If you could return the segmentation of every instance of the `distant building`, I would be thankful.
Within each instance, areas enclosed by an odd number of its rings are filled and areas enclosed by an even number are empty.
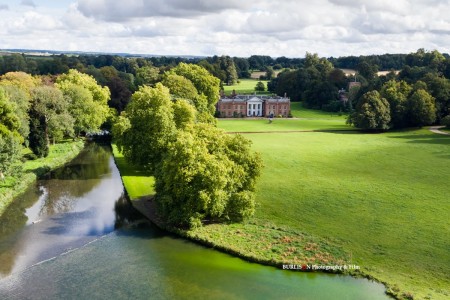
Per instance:
[[[262,95],[236,95],[226,96],[222,95],[217,105],[217,110],[220,117],[267,117],[271,116],[278,117],[276,116],[288,117],[290,110],[290,98],[286,97]]]

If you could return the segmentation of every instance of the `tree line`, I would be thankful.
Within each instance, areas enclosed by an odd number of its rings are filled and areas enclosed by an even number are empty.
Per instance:
[[[361,128],[382,130],[429,125],[442,122],[450,113],[450,58],[436,51],[426,51],[420,48],[418,51],[405,56],[405,65],[399,70],[393,70],[384,75],[378,75],[379,66],[370,58],[360,60],[358,64],[354,66],[356,73],[352,75],[346,75],[341,69],[337,68],[326,58],[321,58],[316,54],[307,53],[303,67],[293,70],[286,70],[280,73],[268,83],[269,90],[281,96],[286,94],[294,101],[302,101],[306,107],[331,111],[341,111],[350,113],[349,123]]]
[[[93,77],[74,70],[69,71],[56,77],[42,76],[35,76],[22,72],[10,72],[0,76],[0,171],[3,175],[10,175],[20,169],[20,162],[23,147],[29,147],[36,157],[46,157],[49,152],[49,145],[68,137],[75,137],[83,133],[97,131],[107,118],[114,115],[107,104],[110,95],[109,88],[98,85]]]
[[[255,207],[254,193],[256,180],[262,167],[261,157],[250,149],[250,141],[239,135],[229,135],[216,127],[215,107],[219,97],[220,80],[198,65],[181,63],[174,67],[168,68],[161,74],[158,68],[149,65],[140,67],[136,72],[136,80],[139,87],[130,95],[130,99],[119,113],[111,100],[112,95],[107,78],[120,76],[114,67],[91,68],[91,72],[101,79],[106,79],[104,87],[91,75],[70,68],[66,73],[55,76],[35,76],[22,72],[8,72],[0,77],[0,171],[2,175],[11,176],[20,171],[23,147],[29,147],[36,157],[46,157],[49,153],[49,145],[65,138],[72,138],[108,126],[112,128],[114,140],[123,152],[127,161],[137,167],[146,169],[155,177],[156,201],[160,214],[169,225],[194,227],[200,226],[204,220],[225,221],[238,221],[253,214]]]

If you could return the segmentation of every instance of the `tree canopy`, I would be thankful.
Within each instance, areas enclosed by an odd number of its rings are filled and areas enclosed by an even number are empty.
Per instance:
[[[348,122],[354,125],[359,128],[367,130],[385,130],[389,129],[389,124],[391,119],[390,114],[390,108],[389,104],[386,99],[382,97],[377,91],[366,92],[358,103],[355,109],[355,112],[349,116]]]
[[[212,116],[211,111],[199,103],[199,99],[203,99],[205,104],[210,105],[218,98],[218,80],[212,77],[201,67],[181,64],[165,74],[162,83],[157,83],[155,87],[141,86],[133,96],[125,111],[117,120],[113,127],[115,137],[127,160],[137,165],[143,166],[154,174],[156,182],[156,201],[159,214],[170,224],[178,226],[199,226],[203,220],[209,219],[220,220],[240,220],[252,214],[255,207],[254,196],[255,182],[260,173],[262,165],[259,155],[251,152],[249,141],[240,136],[227,135],[208,121]]]

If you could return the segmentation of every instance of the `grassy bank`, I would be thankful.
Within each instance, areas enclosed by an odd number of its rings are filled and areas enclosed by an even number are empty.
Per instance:
[[[0,182],[0,216],[9,205],[13,203],[14,198],[22,193],[40,176],[46,173],[52,169],[54,169],[73,159],[80,152],[84,145],[84,141],[79,140],[77,141],[68,141],[50,146],[50,151],[48,157],[32,160],[26,160],[23,164],[23,172],[14,176],[6,177],[4,182]],[[27,150],[23,154],[31,153],[31,151]]]

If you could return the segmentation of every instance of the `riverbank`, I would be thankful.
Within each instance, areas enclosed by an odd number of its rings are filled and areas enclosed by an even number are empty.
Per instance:
[[[50,146],[50,151],[48,157],[31,160],[26,160],[23,164],[23,170],[21,174],[17,174],[13,178],[12,176],[6,177],[4,181],[0,182],[0,217],[9,205],[13,204],[15,198],[24,192],[32,183],[36,181],[38,177],[43,175],[51,170],[59,167],[70,161],[78,155],[84,146],[84,140],[78,140],[76,141],[68,141]]]
[[[207,224],[200,228],[187,230],[167,226],[158,216],[156,212],[156,206],[153,200],[153,178],[147,176],[141,171],[135,169],[125,161],[115,145],[113,145],[113,153],[127,193],[134,207],[160,228],[205,245],[242,258],[249,261],[281,268],[302,271],[321,271],[357,275],[363,275],[357,266],[352,263],[351,255],[344,250],[337,240],[326,240],[301,232],[277,226],[273,224],[259,222],[255,219],[249,222],[224,224]]]

